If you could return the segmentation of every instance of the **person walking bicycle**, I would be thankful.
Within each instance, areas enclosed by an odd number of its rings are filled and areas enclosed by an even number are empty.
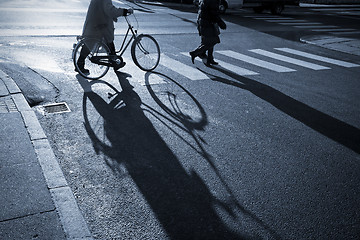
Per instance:
[[[201,37],[201,44],[194,51],[189,52],[193,65],[195,57],[207,58],[206,65],[210,66],[211,64],[216,65],[219,64],[214,60],[213,53],[214,46],[220,42],[219,36],[220,32],[219,27],[222,29],[226,29],[226,23],[220,18],[219,7],[219,0],[201,0],[200,2],[197,21],[199,34]],[[205,55],[207,51],[207,56]]]
[[[133,13],[133,9],[117,8],[113,5],[111,0],[91,0],[87,13],[85,23],[84,22],[82,37],[89,38],[99,39],[104,39],[110,51],[111,55],[115,55],[112,60],[113,66],[115,70],[125,66],[125,62],[121,61],[119,65],[116,60],[116,55],[114,42],[114,22],[117,22],[117,18],[121,16],[125,16],[129,15]],[[85,58],[89,55],[90,51],[87,46],[84,45],[80,53],[80,56],[77,62],[80,71],[85,74],[89,74],[89,70],[85,68]],[[75,71],[79,71],[76,68]]]

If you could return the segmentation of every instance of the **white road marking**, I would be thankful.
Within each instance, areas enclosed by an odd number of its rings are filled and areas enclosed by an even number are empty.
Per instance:
[[[249,51],[265,56],[282,61],[297,65],[314,70],[321,70],[330,69],[330,68],[315,64],[304,61],[297,59],[289,57],[271,52],[265,50],[259,49],[252,49],[254,50],[249,50]]]
[[[279,72],[292,72],[296,71],[296,70],[282,66],[265,61],[249,56],[236,52],[230,50],[226,50],[224,51],[216,51],[216,52],[224,55],[230,57],[234,58],[238,60],[242,61],[264,68],[274,71]]]
[[[352,67],[359,67],[360,65],[347,62],[330,58],[317,55],[304,52],[288,48],[274,48],[277,50],[289,53],[300,56],[316,60],[332,64],[340,66],[349,68]]]
[[[161,59],[160,64],[190,79],[191,80],[202,80],[210,78],[208,76],[197,69],[189,66],[180,62],[169,57],[164,54],[161,54]],[[190,60],[190,54],[189,56],[189,62]]]

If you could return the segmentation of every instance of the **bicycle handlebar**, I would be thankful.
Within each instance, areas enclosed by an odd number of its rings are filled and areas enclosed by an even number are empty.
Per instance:
[[[134,13],[134,10],[131,8],[127,9],[125,9],[126,11],[125,16],[128,16]]]

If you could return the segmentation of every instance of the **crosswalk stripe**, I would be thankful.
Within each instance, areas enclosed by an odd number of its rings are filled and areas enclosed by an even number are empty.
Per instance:
[[[339,35],[337,34],[342,35],[346,34],[347,35],[360,34],[360,31],[353,31],[349,32],[333,32],[333,34]]]
[[[347,29],[335,28],[333,29],[314,29],[311,31],[324,32],[337,32],[348,31],[357,30],[355,29]]]
[[[357,29],[348,28],[345,28],[341,29],[335,29],[330,31],[338,31],[338,32],[342,31],[346,32],[347,31],[354,31]]]
[[[323,29],[338,28],[338,26],[328,25],[318,25],[314,26],[310,26],[315,29],[316,28]]]
[[[312,25],[322,25],[322,23],[314,22],[301,22],[295,23],[287,22],[283,22],[285,23],[280,23],[278,24],[285,25],[294,25],[295,27],[299,26],[299,27],[303,26]]]
[[[350,11],[355,9],[352,8],[320,8],[316,9],[316,11]]]
[[[291,20],[294,18],[280,17],[254,17],[254,19],[261,20]]]
[[[127,61],[127,63],[124,68],[126,71],[127,72],[131,73],[131,78],[136,81],[143,85],[147,85],[146,84],[144,80],[146,75],[146,72],[139,70],[139,69],[135,64],[133,61]],[[149,85],[159,84],[163,84],[167,82],[160,76],[155,74],[151,74],[148,79],[149,81]]]
[[[246,62],[260,67],[268,69],[273,71],[280,72],[292,72],[296,71],[296,70],[282,66],[268,62],[255,58],[236,52],[229,50],[226,50],[222,51],[216,51],[216,52],[224,55],[230,57],[234,58],[238,60]]]
[[[253,75],[257,75],[260,73],[254,72],[249,70],[229,63],[227,63],[218,59],[215,60],[219,63],[219,66],[236,74],[242,76]],[[181,54],[186,56],[190,55],[186,52],[182,52]],[[196,60],[200,62],[203,61],[199,58],[196,58]]]
[[[285,56],[271,52],[265,50],[259,49],[252,49],[254,50],[249,50],[249,51],[265,56],[282,61],[297,65],[314,70],[319,70],[330,69],[330,68],[315,64],[307,62],[297,59]]]
[[[317,29],[321,29],[325,31],[328,31],[329,28],[334,28],[335,26],[319,25],[313,26],[315,25],[309,26],[301,25],[303,26],[293,26],[297,28],[302,28]]]
[[[226,69],[236,74],[241,76],[254,75],[258,75],[258,73],[256,72],[251,71],[247,69],[230,64],[220,60],[216,60],[219,64],[219,65],[225,69]]]
[[[292,19],[294,18],[287,17],[271,16],[266,16],[265,14],[265,16],[262,14],[258,15],[254,14],[256,15],[242,15],[242,17],[250,18],[259,19],[279,19],[281,18]]]
[[[241,16],[251,18],[258,17],[264,17],[264,15],[262,14],[254,14],[250,15],[243,15]]]
[[[180,62],[169,57],[164,54],[161,54],[161,59],[160,64],[190,79],[191,80],[202,80],[210,78],[208,76],[197,69],[189,66]],[[189,59],[190,61],[190,57],[189,55]]]
[[[340,66],[349,68],[352,67],[359,67],[360,65],[347,62],[330,58],[312,54],[296,50],[288,48],[274,48],[277,50],[289,53],[300,56],[316,60],[329,63]]]
[[[264,20],[268,22],[278,23],[282,23],[286,22],[293,23],[304,22],[308,22],[305,20],[294,20],[278,19],[274,19],[276,20],[270,19],[272,20],[268,19],[270,20]]]

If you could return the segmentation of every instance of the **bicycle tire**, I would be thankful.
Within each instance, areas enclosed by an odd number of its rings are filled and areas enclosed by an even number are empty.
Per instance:
[[[102,78],[108,71],[110,67],[104,65],[100,65],[91,61],[91,56],[109,56],[110,51],[107,45],[101,41],[97,39],[83,39],[77,43],[73,51],[73,61],[76,71],[83,77],[90,80],[96,80]],[[86,47],[85,52],[89,52],[85,60],[85,68],[89,70],[89,74],[82,72],[78,64],[78,60],[80,56],[80,53],[84,47]]]
[[[150,35],[144,34],[140,34],[140,35],[136,37],[131,47],[131,55],[134,62],[141,70],[146,71],[153,71],[158,65],[160,61],[160,49],[159,45],[155,39]]]

